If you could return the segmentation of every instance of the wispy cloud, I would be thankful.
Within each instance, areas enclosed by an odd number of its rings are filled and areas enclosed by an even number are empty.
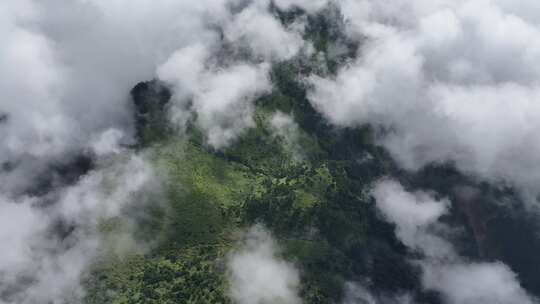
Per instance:
[[[509,267],[499,262],[476,262],[470,261],[456,253],[451,243],[444,238],[435,226],[445,225],[437,220],[448,212],[448,202],[444,200],[438,200],[425,192],[408,192],[397,182],[390,180],[386,180],[377,184],[373,190],[373,194],[376,200],[376,206],[386,220],[396,225],[396,237],[412,250],[421,253],[425,258],[412,262],[422,266],[422,281],[424,288],[438,291],[443,295],[445,302],[450,304],[497,303],[505,304],[516,303],[539,303],[536,299],[528,294],[520,285],[518,278]]]
[[[246,232],[242,241],[235,250],[230,253],[228,259],[228,273],[230,288],[230,295],[234,302],[240,304],[259,304],[272,303],[295,304],[302,303],[298,293],[300,282],[300,278],[299,271],[290,263],[284,260],[280,255],[279,246],[266,229],[259,225],[255,225]]]

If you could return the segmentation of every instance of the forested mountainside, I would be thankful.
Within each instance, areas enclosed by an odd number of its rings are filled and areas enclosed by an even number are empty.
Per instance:
[[[421,288],[421,268],[413,263],[420,253],[408,249],[395,236],[395,226],[387,222],[376,209],[371,190],[376,182],[386,178],[397,179],[409,189],[430,189],[454,202],[443,221],[459,231],[452,241],[467,259],[491,261],[502,260],[519,273],[523,285],[533,292],[538,293],[539,266],[534,262],[540,250],[540,244],[535,235],[536,224],[533,217],[526,219],[523,205],[511,189],[499,188],[467,178],[448,165],[431,166],[414,174],[400,170],[386,151],[375,143],[373,128],[343,129],[331,127],[307,101],[305,85],[300,80],[308,67],[296,60],[275,66],[272,71],[273,91],[257,100],[254,115],[255,125],[230,146],[222,150],[216,150],[205,144],[204,134],[198,129],[195,118],[190,122],[184,135],[179,135],[167,121],[167,108],[171,95],[167,87],[158,81],[141,82],[131,92],[135,108],[138,143],[133,149],[144,151],[164,181],[164,205],[149,204],[137,226],[137,236],[143,240],[152,240],[154,245],[148,253],[123,256],[107,256],[94,267],[86,283],[89,289],[86,303],[230,303],[226,264],[227,257],[243,237],[241,232],[255,225],[261,225],[272,232],[282,249],[278,254],[301,270],[301,298],[304,303],[343,303],[348,282],[359,282],[377,296],[380,303],[397,303],[401,301],[391,296],[409,294],[413,303],[443,303],[439,293]],[[104,225],[104,233],[120,224],[113,222]],[[370,301],[360,294],[355,301]]]
[[[272,78],[276,84],[276,90],[257,100],[255,114],[256,127],[249,130],[236,142],[222,151],[216,151],[205,145],[203,135],[191,122],[185,136],[178,136],[166,122],[166,108],[170,94],[162,84],[155,82],[140,83],[131,92],[136,106],[137,133],[141,143],[135,149],[144,149],[165,180],[167,206],[153,212],[153,216],[139,225],[142,238],[160,239],[151,253],[122,259],[115,262],[105,260],[96,269],[90,280],[89,302],[150,303],[228,303],[224,258],[238,241],[239,232],[255,224],[263,225],[273,233],[283,248],[283,256],[302,269],[302,298],[308,303],[336,303],[342,300],[344,282],[371,278],[373,286],[385,292],[415,291],[424,302],[436,297],[419,291],[418,270],[406,262],[406,248],[395,239],[392,226],[376,217],[372,199],[369,194],[371,184],[393,170],[393,164],[384,151],[372,143],[370,130],[332,130],[306,100],[303,85],[296,80],[302,66],[292,61],[275,68]]]

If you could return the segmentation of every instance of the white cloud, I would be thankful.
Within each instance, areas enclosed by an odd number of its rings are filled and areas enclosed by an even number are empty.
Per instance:
[[[263,227],[256,225],[249,229],[239,247],[230,253],[228,259],[228,272],[230,288],[230,296],[235,303],[242,304],[263,304],[270,303],[297,304],[301,303],[298,293],[300,279],[298,270],[291,264],[282,259],[279,255],[279,250],[275,240],[271,236]]]
[[[406,169],[416,170],[430,163],[453,162],[461,171],[495,182],[503,181],[519,188],[525,194],[536,195],[540,177],[538,169],[540,146],[534,136],[540,131],[540,109],[536,102],[540,86],[540,70],[535,63],[540,59],[540,30],[537,13],[525,11],[522,7],[535,7],[536,1],[515,2],[490,0],[480,1],[394,1],[340,1],[351,39],[363,40],[359,58],[341,69],[335,78],[325,79],[315,76],[309,77],[314,88],[309,94],[310,102],[334,124],[348,126],[367,124],[381,126],[388,130],[380,135],[380,141]]]
[[[124,0],[106,1],[98,0],[80,1],[53,0],[48,2],[28,0],[6,0],[0,4],[0,29],[4,47],[0,51],[0,113],[7,115],[7,119],[0,125],[0,163],[35,163],[32,167],[22,165],[15,167],[30,183],[50,161],[64,158],[67,153],[75,153],[86,147],[88,142],[103,132],[112,128],[124,131],[127,140],[132,134],[132,121],[129,91],[137,82],[151,79],[154,75],[156,67],[178,48],[197,43],[210,43],[218,38],[217,32],[209,27],[210,23],[222,24],[230,16],[227,7],[228,0],[208,0],[192,2],[164,0],[154,1],[142,0],[128,1]],[[2,185],[3,191],[16,192],[20,189],[8,189],[7,184],[24,188],[23,182],[10,183]]]
[[[266,1],[256,1],[237,14],[225,28],[225,38],[234,44],[243,44],[248,46],[255,56],[268,60],[286,60],[291,58],[298,54],[305,44],[301,34],[301,27],[285,28],[277,18],[269,12],[268,7],[269,3]]]
[[[377,208],[388,221],[396,225],[396,235],[408,248],[422,252],[425,258],[413,262],[422,267],[422,282],[424,288],[435,290],[441,293],[448,304],[486,304],[490,303],[505,304],[520,303],[527,304],[538,303],[537,299],[532,297],[522,288],[516,275],[505,265],[499,262],[487,263],[470,262],[456,253],[451,243],[445,240],[443,235],[438,234],[435,229],[429,229],[435,225],[444,225],[437,220],[447,212],[448,202],[444,200],[436,200],[428,194],[421,192],[411,193],[406,191],[398,182],[387,180],[377,184],[373,191]]]
[[[59,96],[55,89],[63,85],[62,72],[57,67],[59,63],[54,51],[52,42],[40,33],[18,26],[19,19],[29,18],[35,14],[29,2],[25,0],[24,4],[12,5],[8,2],[0,4],[0,15],[2,20],[0,28],[5,45],[0,52],[0,71],[4,74],[0,78],[0,89],[2,93],[0,105],[0,111],[8,116],[6,121],[0,129],[0,135],[3,139],[0,149],[0,163],[21,153],[41,156],[64,148],[62,144],[69,136],[68,131],[62,128],[69,122],[62,115],[62,109]]]
[[[267,63],[217,62],[216,53],[220,51],[221,29],[227,41],[247,47],[258,60],[275,61],[293,58],[305,47],[301,26],[284,27],[268,12],[268,0],[247,2],[241,11],[233,15],[228,7],[241,1],[217,0],[189,1],[165,0],[126,0],[52,1],[10,0],[0,2],[0,32],[5,47],[0,48],[0,113],[8,116],[0,125],[0,166],[8,162],[13,169],[0,171],[0,240],[14,250],[0,253],[1,300],[16,303],[55,302],[82,295],[80,276],[103,246],[96,227],[101,220],[121,215],[122,208],[137,201],[133,197],[153,180],[149,166],[136,156],[124,155],[119,142],[129,139],[132,125],[128,93],[135,83],[156,76],[174,86],[171,119],[181,127],[194,111],[211,147],[223,148],[253,124],[253,100],[271,89]],[[518,4],[505,0],[458,1],[442,0],[398,1],[344,0],[340,2],[351,38],[368,37],[358,59],[342,69],[334,79],[309,78],[314,87],[309,96],[313,104],[333,123],[350,126],[371,123],[392,130],[379,139],[405,168],[414,170],[432,162],[454,161],[461,170],[494,181],[505,180],[535,195],[540,178],[540,145],[535,136],[540,130],[540,109],[536,104],[539,95],[540,23],[537,1],[523,0]],[[475,301],[532,303],[506,265],[467,263],[454,254],[450,244],[431,230],[447,209],[447,203],[423,193],[409,194],[397,185],[388,182],[377,187],[378,206],[387,219],[397,224],[397,234],[404,244],[429,256],[424,262],[425,286],[445,293],[451,303],[469,304]],[[280,257],[274,240],[260,228],[253,228],[242,247],[231,254],[229,261],[232,297],[240,303],[262,303],[279,299],[287,303],[298,303],[299,272]],[[19,194],[34,184],[34,178],[48,169],[51,162],[66,158],[82,149],[90,149],[98,156],[110,156],[119,163],[98,169],[67,188],[56,189],[46,197],[31,197]],[[298,7],[312,14],[322,9],[328,1],[276,0],[275,5],[284,11]],[[271,119],[278,133],[295,127],[283,116]],[[65,239],[52,232],[59,220],[74,230]],[[482,283],[473,289],[459,287],[473,277]],[[496,298],[483,292],[494,288]],[[442,257],[452,261],[441,264]]]
[[[207,64],[206,62],[209,58],[211,54],[209,47],[202,44],[194,44],[181,49],[177,50],[169,57],[167,61],[158,67],[157,72],[157,76],[162,80],[173,85],[174,91],[178,98],[183,98],[192,95],[200,85],[200,78],[205,70]]]
[[[29,256],[32,249],[28,244],[36,237],[36,233],[44,230],[46,226],[39,214],[32,206],[34,202],[31,198],[27,198],[22,201],[15,202],[5,197],[0,197],[0,221],[1,225],[0,234],[0,242],[5,246],[9,246],[10,250],[2,250],[0,253],[0,277],[4,277],[6,268],[11,267],[19,269],[25,265],[26,261],[25,257]]]
[[[527,294],[519,284],[517,277],[507,266],[501,263],[484,263],[462,264],[438,265],[430,265],[428,261],[423,267],[424,271],[423,281],[426,288],[438,290],[445,295],[447,303],[452,304],[513,304],[515,303],[526,304],[539,303]]]
[[[411,295],[407,294],[396,295],[392,295],[380,294],[376,295],[361,284],[357,282],[346,282],[345,285],[345,294],[343,304],[413,304],[414,302]]]
[[[207,133],[208,137],[208,143],[217,148],[223,147],[238,136],[244,129],[254,126],[253,117],[253,100],[262,94],[270,91],[271,85],[268,74],[268,66],[264,64],[256,66],[252,66],[244,64],[240,64],[224,70],[213,73],[205,79],[199,92],[195,95],[194,102],[194,109],[199,114],[198,118],[198,122]]]
[[[270,127],[274,135],[282,139],[283,143],[283,148],[292,156],[293,160],[297,161],[301,161],[304,157],[300,143],[300,129],[298,125],[291,116],[280,111],[276,111],[269,117],[269,121]]]
[[[117,129],[108,129],[101,134],[95,137],[90,143],[90,147],[93,152],[99,156],[110,154],[119,154],[122,150],[120,146],[121,141],[124,136],[123,132]]]
[[[241,1],[227,0],[178,1],[174,0],[105,0],[67,1],[8,0],[0,2],[0,34],[4,40],[0,52],[0,176],[0,238],[9,250],[0,254],[0,300],[15,303],[62,302],[71,296],[79,299],[84,291],[79,287],[80,276],[104,245],[96,226],[102,220],[122,215],[123,207],[136,203],[140,196],[133,196],[152,182],[147,164],[123,148],[121,144],[132,143],[133,123],[129,91],[138,82],[152,79],[156,75],[174,85],[174,101],[170,112],[172,121],[181,126],[192,112],[197,113],[199,126],[206,133],[209,145],[222,148],[252,124],[253,100],[271,89],[268,73],[269,67],[266,63],[216,62],[224,28],[238,28],[240,22],[249,22],[250,30],[235,38],[263,60],[283,60],[296,55],[304,45],[297,27],[285,28],[269,14],[263,0],[247,3],[250,9],[233,17],[231,5],[241,5]],[[57,186],[54,177],[50,177],[51,187],[45,196],[29,196],[28,189],[34,189],[53,166],[64,165],[80,153],[91,154],[99,168],[67,186]],[[261,33],[270,35],[271,40],[261,39]],[[264,22],[254,22],[257,17],[262,17]]]
[[[274,0],[275,5],[282,10],[289,10],[293,8],[299,8],[309,13],[315,13],[319,11],[329,4],[329,0]]]
[[[15,200],[4,197],[0,200],[0,240],[5,248],[0,254],[0,278],[3,283],[0,287],[0,302],[28,304],[46,302],[56,303],[79,302],[84,295],[84,291],[81,285],[81,276],[104,249],[98,227],[101,222],[122,215],[123,208],[140,202],[141,193],[152,193],[153,189],[157,189],[156,180],[151,168],[143,159],[137,156],[121,156],[114,159],[109,159],[103,167],[91,172],[74,185],[58,191],[58,201],[48,206],[47,197],[28,197]],[[116,246],[124,246],[126,242],[118,242]],[[118,241],[123,241],[125,236],[119,235]]]
[[[244,63],[240,63],[223,68],[216,67],[207,62],[210,51],[206,46],[196,45],[179,50],[166,62],[160,66],[157,73],[159,78],[171,84],[174,88],[173,105],[171,109],[172,120],[182,127],[190,116],[191,110],[197,114],[197,122],[207,136],[207,143],[215,148],[222,148],[238,137],[245,129],[254,126],[253,117],[253,101],[261,95],[270,91],[269,66],[265,64],[252,65]]]
[[[422,192],[410,193],[405,191],[401,185],[397,182],[388,180],[377,184],[373,191],[373,194],[377,201],[377,207],[388,221],[396,224],[396,235],[404,244],[413,249],[420,250],[428,256],[437,257],[445,256],[450,257],[454,256],[453,248],[444,240],[438,236],[429,232],[429,226],[435,224],[440,217],[448,212],[449,202],[445,200],[441,201],[434,200],[429,194]]]
[[[376,304],[378,303],[374,296],[372,295],[370,291],[360,284],[351,282],[347,282],[345,285],[345,294],[343,304],[360,304],[358,303],[367,304]]]

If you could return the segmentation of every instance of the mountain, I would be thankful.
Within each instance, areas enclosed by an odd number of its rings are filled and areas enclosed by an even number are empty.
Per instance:
[[[198,128],[196,117],[191,120],[184,135],[178,135],[166,117],[172,93],[160,81],[140,82],[131,92],[135,108],[138,143],[133,149],[143,151],[159,171],[164,183],[165,206],[146,206],[151,217],[142,219],[137,225],[140,239],[156,241],[148,253],[106,258],[95,266],[86,283],[89,289],[86,303],[229,303],[227,258],[241,240],[243,231],[260,224],[273,234],[280,247],[278,255],[300,269],[300,296],[305,303],[341,303],[347,295],[347,283],[360,282],[384,303],[394,303],[391,296],[409,294],[414,303],[443,303],[443,297],[437,291],[421,288],[421,267],[410,261],[419,259],[418,253],[407,248],[395,235],[396,226],[387,222],[375,206],[371,190],[379,180],[390,177],[399,180],[410,189],[430,189],[453,200],[452,211],[443,221],[454,228],[464,230],[453,239],[460,252],[472,260],[502,260],[519,273],[524,286],[536,294],[539,269],[531,267],[539,249],[533,221],[524,221],[522,204],[510,189],[498,189],[462,175],[450,166],[431,166],[416,173],[402,171],[385,150],[376,144],[372,128],[347,129],[332,127],[307,101],[305,85],[300,80],[305,67],[300,63],[293,61],[274,66],[271,76],[275,89],[255,102],[254,128],[249,129],[227,148],[218,151],[207,144],[204,132]],[[510,201],[514,204],[497,205],[493,201]],[[464,195],[466,188],[473,194]]]
[[[205,303],[258,304],[540,304],[539,222],[540,180],[540,80],[540,4],[537,0],[427,1],[327,0],[208,0],[186,1],[155,0],[9,1],[0,2],[0,28],[6,48],[0,48],[0,299],[0,304]]]

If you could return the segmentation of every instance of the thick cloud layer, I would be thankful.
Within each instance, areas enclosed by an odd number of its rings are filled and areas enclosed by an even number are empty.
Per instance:
[[[279,255],[279,248],[272,236],[262,226],[256,225],[247,231],[243,241],[236,250],[230,253],[228,260],[228,267],[230,290],[230,294],[235,303],[242,304],[262,304],[269,303],[300,304],[301,302],[298,292],[300,281],[299,271],[291,264],[282,259]]]
[[[0,112],[3,118],[0,124],[0,164],[10,164],[11,172],[0,172],[0,190],[18,194],[31,184],[35,176],[47,169],[46,163],[85,148],[90,141],[101,133],[113,128],[125,130],[127,142],[131,132],[132,118],[128,97],[129,91],[137,82],[150,79],[154,76],[156,67],[163,62],[178,48],[198,42],[215,41],[217,33],[209,28],[211,23],[222,23],[229,15],[226,5],[229,1],[212,0],[191,2],[162,0],[157,2],[145,0],[127,1],[56,1],[8,0],[0,4],[0,32],[4,40],[0,53]]]
[[[471,1],[352,1],[346,0],[340,2],[348,27],[350,37],[364,42],[355,61],[341,69],[335,78],[326,79],[314,76],[309,79],[314,87],[310,94],[310,100],[332,123],[345,126],[372,124],[384,128],[379,140],[405,168],[415,170],[431,163],[454,162],[460,170],[491,181],[504,182],[518,187],[526,194],[536,195],[540,179],[540,143],[535,137],[540,131],[540,107],[538,101],[540,89],[540,70],[536,63],[540,58],[540,31],[538,14],[523,8],[537,6],[536,1],[521,1],[517,2],[493,0]]]
[[[158,70],[158,77],[173,86],[175,92],[173,96],[174,104],[171,113],[172,120],[182,129],[190,117],[191,110],[197,114],[197,122],[207,136],[207,143],[216,148],[221,148],[237,137],[244,129],[254,126],[252,101],[258,96],[270,91],[271,86],[268,74],[268,66],[264,64],[255,65],[242,63],[222,69],[215,67],[207,67],[207,61],[210,55],[210,51],[202,45],[194,45],[178,51],[165,63]]]
[[[450,229],[437,229],[437,226],[444,226],[437,220],[447,212],[448,201],[437,200],[428,194],[421,192],[411,193],[406,191],[399,183],[389,180],[378,183],[373,191],[377,207],[386,220],[396,225],[396,236],[409,248],[423,254],[426,258],[414,262],[421,266],[423,271],[422,280],[424,288],[439,291],[443,296],[446,304],[470,304],[497,303],[502,304],[521,303],[525,304],[539,303],[533,298],[520,286],[517,276],[505,265],[499,262],[487,263],[469,262],[457,254],[451,243],[444,239],[444,233],[439,233]]]

